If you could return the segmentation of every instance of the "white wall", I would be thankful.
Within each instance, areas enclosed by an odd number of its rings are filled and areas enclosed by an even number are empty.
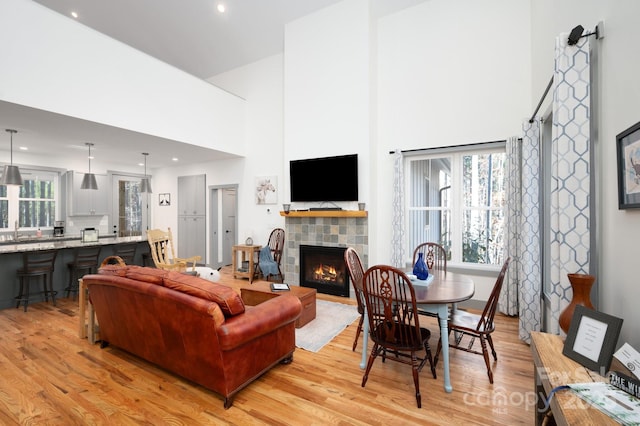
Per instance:
[[[598,21],[604,20],[605,38],[600,41],[592,40],[596,44],[600,63],[597,67],[599,90],[595,94],[601,101],[595,106],[594,117],[597,123],[596,167],[598,216],[597,223],[599,267],[597,277],[600,293],[599,310],[624,319],[620,340],[620,344],[626,341],[640,350],[640,311],[637,304],[640,299],[640,286],[637,279],[638,245],[640,238],[640,210],[618,210],[617,187],[616,135],[640,120],[640,80],[637,73],[640,68],[640,57],[636,54],[640,41],[640,34],[637,29],[637,18],[640,14],[640,2],[632,0],[610,0],[605,2],[596,0],[537,0],[532,2],[532,66],[534,95],[540,97],[553,71],[553,49],[555,37],[562,32],[568,32],[580,23],[587,30],[593,30]]]
[[[370,15],[368,0],[347,0],[296,20],[285,26],[284,97],[284,163],[288,168],[289,160],[358,153],[359,166],[359,191],[360,201],[366,201],[370,198],[368,181],[370,132]],[[343,208],[354,210],[358,207],[355,203],[341,203]],[[288,170],[286,176],[286,191],[289,191]],[[301,203],[291,208],[304,208],[309,207]],[[316,202],[309,206],[317,206]]]
[[[393,156],[387,153],[397,148],[403,150],[436,147],[500,140],[521,133],[521,121],[531,113],[530,19],[529,0],[458,0],[454,2],[443,0],[432,0],[381,19],[378,23],[378,108],[377,112],[378,144],[374,173],[379,178],[374,193],[378,195],[372,208],[379,215],[377,228],[369,232],[379,236],[379,243],[369,249],[373,263],[390,263],[391,219],[392,212],[390,202],[393,178]],[[473,298],[486,301],[496,278],[475,276],[476,294]],[[405,248],[405,253],[408,258],[414,248]]]
[[[288,202],[288,160],[357,152],[360,159],[360,192],[369,209],[370,263],[388,263],[390,258],[391,187],[393,176],[391,149],[405,149],[499,140],[520,133],[520,122],[531,113],[529,30],[529,1],[486,0],[479,5],[472,1],[449,2],[433,0],[376,21],[371,19],[368,0],[346,0],[288,24],[285,29],[284,79],[284,115],[279,117],[278,71],[265,72],[260,62],[211,79],[216,84],[246,99],[251,117],[247,116],[248,146],[243,182],[251,185],[255,174],[249,169],[259,166],[265,175],[277,173],[286,183],[281,185],[281,202]],[[241,208],[241,228],[248,231],[256,224],[271,225],[263,210],[247,201]],[[496,277],[475,277],[477,299],[486,300]],[[284,144],[278,146],[276,134],[263,131],[270,121],[280,123],[284,120]],[[262,158],[281,148],[280,158],[270,157],[272,164]],[[248,89],[261,94],[259,107]],[[344,203],[343,208],[356,209],[355,205]]]
[[[178,141],[242,155],[245,147],[243,135],[244,101],[204,81],[187,74],[34,2],[25,0],[3,0],[0,4],[0,47],[0,100]]]
[[[238,240],[243,243],[247,237],[251,236],[256,244],[266,244],[271,230],[277,227],[284,227],[284,218],[279,215],[282,205],[288,198],[288,190],[285,186],[285,179],[288,175],[288,161],[285,168],[283,145],[283,54],[278,54],[240,68],[228,73],[221,74],[210,79],[214,84],[239,95],[247,100],[246,115],[246,122],[251,124],[247,126],[245,134],[247,150],[238,193],[239,207],[239,219]],[[255,199],[255,179],[262,176],[277,176],[277,205],[257,205]]]
[[[246,99],[247,103],[245,120],[251,124],[246,127],[244,135],[248,148],[246,157],[153,170],[153,184],[154,194],[170,193],[173,201],[170,207],[161,207],[152,202],[153,221],[151,226],[164,229],[170,226],[177,241],[180,237],[177,231],[177,176],[205,174],[207,188],[214,186],[238,185],[238,242],[244,242],[250,235],[256,244],[266,244],[271,230],[276,227],[284,227],[284,219],[279,214],[283,200],[283,126],[282,122],[283,76],[283,55],[279,54],[209,79],[217,85]],[[260,176],[276,176],[278,181],[278,205],[257,205],[255,201],[255,178]],[[207,221],[207,256],[209,256],[209,238],[213,230]],[[211,218],[209,192],[207,189],[207,218]]]

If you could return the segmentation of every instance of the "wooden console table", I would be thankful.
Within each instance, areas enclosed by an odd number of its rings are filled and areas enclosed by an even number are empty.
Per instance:
[[[533,356],[535,388],[537,400],[537,408],[535,412],[535,424],[540,425],[543,421],[546,409],[546,400],[551,390],[559,386],[575,383],[598,382],[604,382],[608,380],[562,354],[564,342],[560,336],[538,332],[531,332],[531,348]],[[618,425],[616,421],[581,399],[570,390],[561,390],[553,394],[550,403],[550,408],[557,425]]]

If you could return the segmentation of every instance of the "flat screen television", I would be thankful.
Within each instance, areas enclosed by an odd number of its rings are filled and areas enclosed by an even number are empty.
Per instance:
[[[357,154],[297,160],[290,161],[290,193],[292,202],[317,202],[340,201],[358,201],[358,161]]]

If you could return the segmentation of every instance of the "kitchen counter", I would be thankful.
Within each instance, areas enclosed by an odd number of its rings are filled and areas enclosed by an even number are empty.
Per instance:
[[[0,283],[0,309],[15,308],[15,297],[18,293],[19,284],[16,273],[23,265],[23,253],[27,252],[47,250],[58,250],[53,276],[53,290],[57,292],[56,298],[66,297],[64,290],[69,284],[70,277],[68,265],[74,258],[74,249],[78,247],[102,246],[99,258],[99,264],[107,257],[113,255],[115,246],[121,244],[136,243],[137,247],[134,264],[142,265],[142,254],[150,252],[146,237],[116,237],[110,236],[100,237],[97,242],[82,243],[80,236],[66,236],[64,237],[42,237],[16,241],[5,241],[0,247],[0,275],[3,279]],[[39,301],[38,296],[34,296],[30,299],[30,303],[35,303]],[[36,285],[35,281],[32,285],[35,291]]]
[[[80,236],[71,236],[67,237],[31,237],[25,240],[11,241],[4,241],[0,246],[0,254],[11,253],[20,253],[30,251],[84,247],[99,245],[109,245],[136,242],[146,242],[146,238],[140,236],[134,237],[116,237],[110,236],[100,237],[97,242],[82,242]]]

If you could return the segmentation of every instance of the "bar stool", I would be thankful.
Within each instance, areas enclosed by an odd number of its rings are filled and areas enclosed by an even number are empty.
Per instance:
[[[19,308],[21,302],[24,302],[24,311],[27,311],[28,302],[31,295],[40,294],[44,294],[47,303],[50,295],[54,306],[55,306],[55,296],[58,292],[53,290],[52,284],[55,261],[58,251],[56,250],[47,250],[43,251],[23,252],[23,268],[17,269],[17,274],[20,284],[19,295],[15,298],[17,302],[16,308]],[[30,285],[33,278],[43,279],[43,291],[34,293],[30,293]]]
[[[73,291],[76,295],[79,291],[78,284],[78,280],[86,274],[94,274],[97,272],[98,264],[98,258],[101,250],[101,246],[92,246],[88,247],[77,247],[74,251],[74,261],[67,263],[70,279],[69,284],[65,289],[67,298]]]
[[[147,251],[147,252],[142,253],[142,266],[149,267],[155,267],[155,265],[153,261],[151,253]]]
[[[124,264],[130,265],[134,264],[135,255],[137,246],[137,243],[127,243],[123,244],[118,244],[114,246],[114,255],[119,257],[126,263]]]

